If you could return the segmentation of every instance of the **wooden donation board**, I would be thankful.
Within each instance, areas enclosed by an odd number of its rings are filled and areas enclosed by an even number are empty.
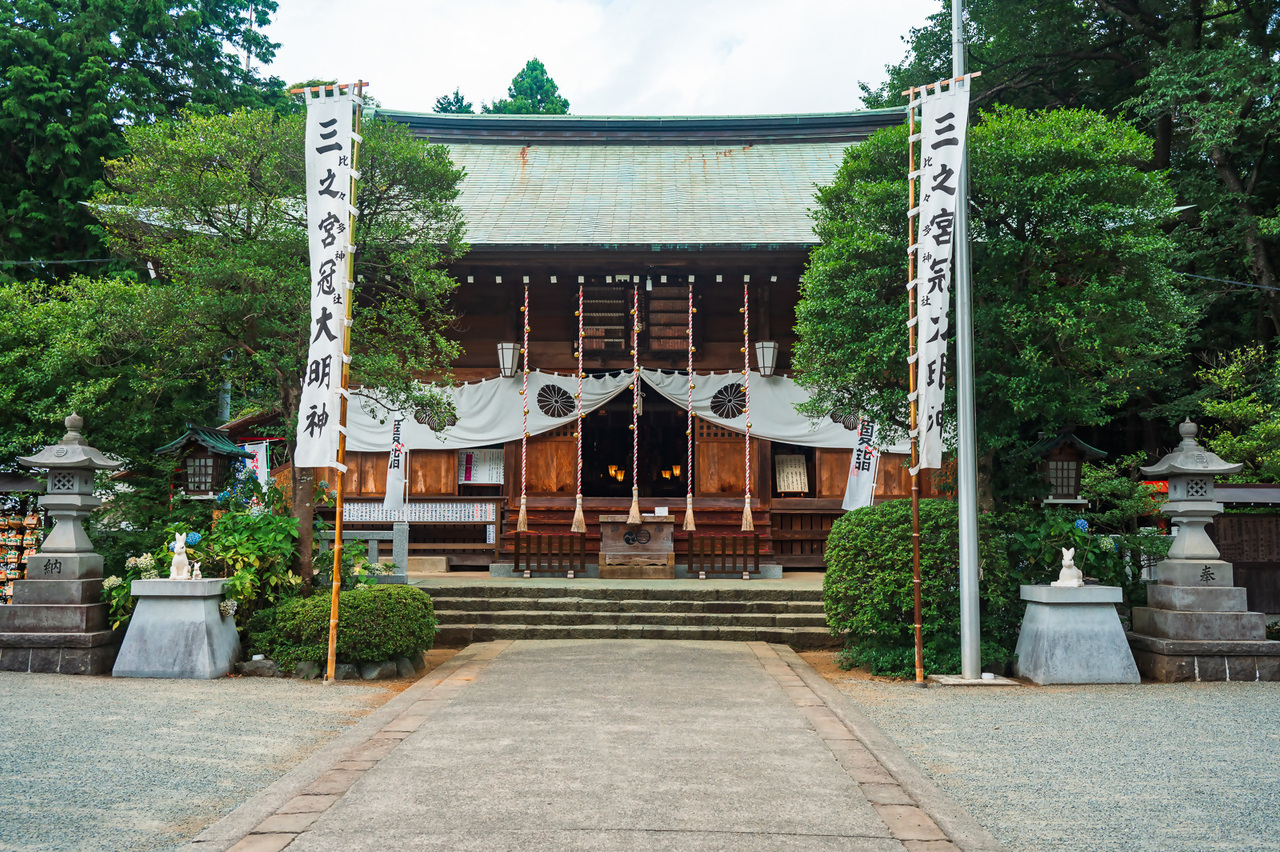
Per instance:
[[[395,523],[406,522],[412,524],[437,525],[482,524],[486,526],[486,544],[496,544],[499,518],[497,501],[449,501],[410,502],[402,509],[385,509],[381,503],[367,502],[350,502],[344,508],[344,520],[353,523]],[[352,537],[359,538],[359,531],[350,533]]]
[[[599,559],[599,577],[609,579],[674,579],[674,515],[643,515],[641,525],[627,525],[627,515],[600,515],[601,547]]]
[[[806,458],[801,455],[778,455],[774,457],[776,486],[777,491],[781,493],[807,493],[809,489]]]

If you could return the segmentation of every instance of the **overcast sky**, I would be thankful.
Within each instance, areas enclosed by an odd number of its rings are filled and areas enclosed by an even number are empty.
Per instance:
[[[906,52],[902,36],[942,6],[939,0],[506,0],[360,0],[279,0],[279,10],[267,34],[282,45],[268,72],[291,83],[309,79],[369,80],[369,93],[389,109],[429,112],[436,97],[458,88],[479,110],[480,102],[505,97],[510,78],[533,56],[543,61],[576,115],[719,115],[841,111],[860,107],[858,81],[881,82],[885,65],[899,61]]]

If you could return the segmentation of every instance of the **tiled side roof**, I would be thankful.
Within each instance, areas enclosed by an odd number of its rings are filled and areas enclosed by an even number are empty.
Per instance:
[[[476,248],[510,245],[679,245],[806,245],[815,243],[809,213],[816,185],[830,182],[841,162],[846,142],[726,145],[503,144],[449,143],[454,161],[467,170],[459,201],[468,228],[467,239]]]

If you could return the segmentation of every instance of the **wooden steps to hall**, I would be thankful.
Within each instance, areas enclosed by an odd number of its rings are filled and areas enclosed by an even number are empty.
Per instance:
[[[699,498],[694,511],[698,534],[733,535],[741,533],[742,498]],[[575,507],[574,497],[538,497],[529,499],[527,506],[528,528],[533,533],[564,533],[570,531]],[[600,552],[600,515],[627,514],[630,501],[601,498],[589,498],[584,501],[584,513],[587,529],[587,553],[593,555]],[[643,514],[652,514],[655,507],[664,505],[675,519],[676,552],[683,553],[685,533],[682,529],[684,514],[684,500],[645,498],[640,501]],[[504,512],[503,535],[499,550],[500,562],[512,561],[514,549],[514,533],[519,505]],[[757,532],[761,533],[762,558],[769,557],[768,536],[771,518],[769,509],[753,508],[753,522]]]
[[[769,581],[685,581],[658,583],[635,581],[604,584],[587,580],[531,580],[498,583],[419,580],[415,583],[431,595],[439,623],[437,646],[460,646],[471,642],[504,639],[637,639],[763,641],[782,643],[801,649],[839,647],[841,641],[827,630],[820,585],[780,584]]]

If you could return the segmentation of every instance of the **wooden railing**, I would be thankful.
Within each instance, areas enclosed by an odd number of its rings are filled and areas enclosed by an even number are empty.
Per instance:
[[[571,579],[579,573],[585,574],[587,553],[586,535],[582,533],[549,533],[515,532],[514,537],[514,574],[528,578],[536,574],[564,575]]]
[[[696,569],[699,579],[707,579],[708,575],[741,575],[744,580],[749,579],[752,573],[760,574],[760,534],[756,532],[738,535],[699,534],[695,532],[686,537],[687,566],[691,577]]]

